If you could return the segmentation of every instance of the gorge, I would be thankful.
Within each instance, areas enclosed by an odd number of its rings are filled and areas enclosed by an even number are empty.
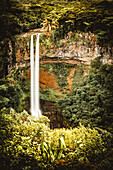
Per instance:
[[[113,170],[113,0],[22,0],[2,0],[0,3],[0,170],[7,170],[72,170]]]
[[[51,120],[52,123],[51,126],[57,127],[57,125],[60,126],[58,122],[59,120],[56,106],[56,101],[61,98],[66,96],[66,93],[72,92],[74,89],[75,85],[82,83],[86,81],[88,76],[88,72],[91,64],[91,61],[100,56],[100,59],[103,64],[108,64],[108,65],[112,64],[112,48],[108,47],[102,47],[98,45],[98,42],[95,35],[90,32],[91,33],[74,33],[74,35],[69,36],[71,33],[68,34],[68,37],[59,41],[59,44],[56,48],[52,38],[52,34],[51,33],[45,32],[44,34],[40,35],[40,40],[39,59],[40,67],[39,71],[40,73],[39,77],[40,95],[40,101],[41,105],[40,105],[42,112],[43,115],[47,115]],[[29,55],[30,36],[40,30],[35,29],[27,33],[18,36],[17,40],[16,61],[16,66],[19,70],[23,68],[27,71],[28,70],[27,76],[30,80],[31,73],[30,68],[30,57]],[[29,107],[26,103],[26,105],[25,109],[29,111]],[[22,48],[21,43],[23,43],[23,47]],[[83,78],[84,80],[81,79]]]

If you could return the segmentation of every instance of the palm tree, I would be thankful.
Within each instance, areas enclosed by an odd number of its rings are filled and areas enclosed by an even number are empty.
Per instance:
[[[59,24],[57,20],[52,19],[48,18],[46,18],[42,24],[44,26],[42,27],[45,31],[50,32],[58,27]]]

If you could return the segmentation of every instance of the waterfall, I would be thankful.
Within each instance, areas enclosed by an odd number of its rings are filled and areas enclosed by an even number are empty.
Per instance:
[[[35,113],[34,106],[35,102],[34,101],[34,53],[33,40],[33,35],[31,35],[31,43],[30,54],[30,58],[31,64],[30,62],[31,66],[31,112],[34,117],[34,111]]]
[[[31,112],[32,116],[39,117],[41,117],[42,116],[40,108],[39,99],[39,36],[40,34],[38,33],[36,34],[32,34],[31,37],[31,43],[30,54],[30,58],[31,64],[30,62],[31,68]],[[34,57],[34,53],[33,38],[34,35],[36,35],[36,45],[35,60]]]

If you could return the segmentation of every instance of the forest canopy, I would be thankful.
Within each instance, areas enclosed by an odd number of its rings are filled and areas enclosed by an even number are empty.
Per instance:
[[[86,32],[90,31],[97,34],[99,42],[100,42],[101,46],[106,46],[109,44],[112,48],[113,42],[112,38],[113,34],[113,0],[93,0],[95,1],[80,0],[72,1],[68,0],[64,1],[54,0],[51,1],[47,0],[39,1],[41,0],[23,0],[25,1],[19,0],[2,0],[0,3],[0,62],[2,73],[1,77],[7,76],[8,72],[8,66],[12,58],[12,65],[16,64],[15,63],[15,35],[25,32],[29,31],[31,29],[42,27],[49,31],[52,29],[55,30],[58,37],[62,38],[70,31],[74,32],[79,31]],[[11,51],[10,46],[12,46],[12,54]]]

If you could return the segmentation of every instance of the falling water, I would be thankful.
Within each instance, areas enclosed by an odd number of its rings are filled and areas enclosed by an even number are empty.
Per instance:
[[[32,116],[39,117],[41,117],[42,116],[39,103],[39,36],[40,34],[38,33],[36,34],[31,35],[31,47],[30,51],[31,67],[31,112]],[[34,53],[33,40],[33,36],[36,35],[36,47],[35,58],[35,62],[34,59]]]
[[[99,56],[98,55],[98,47],[96,45],[95,50],[95,57]]]
[[[35,113],[34,106],[34,54],[33,41],[33,35],[31,35],[31,43],[30,54],[31,68],[31,112],[34,117],[34,111]]]

